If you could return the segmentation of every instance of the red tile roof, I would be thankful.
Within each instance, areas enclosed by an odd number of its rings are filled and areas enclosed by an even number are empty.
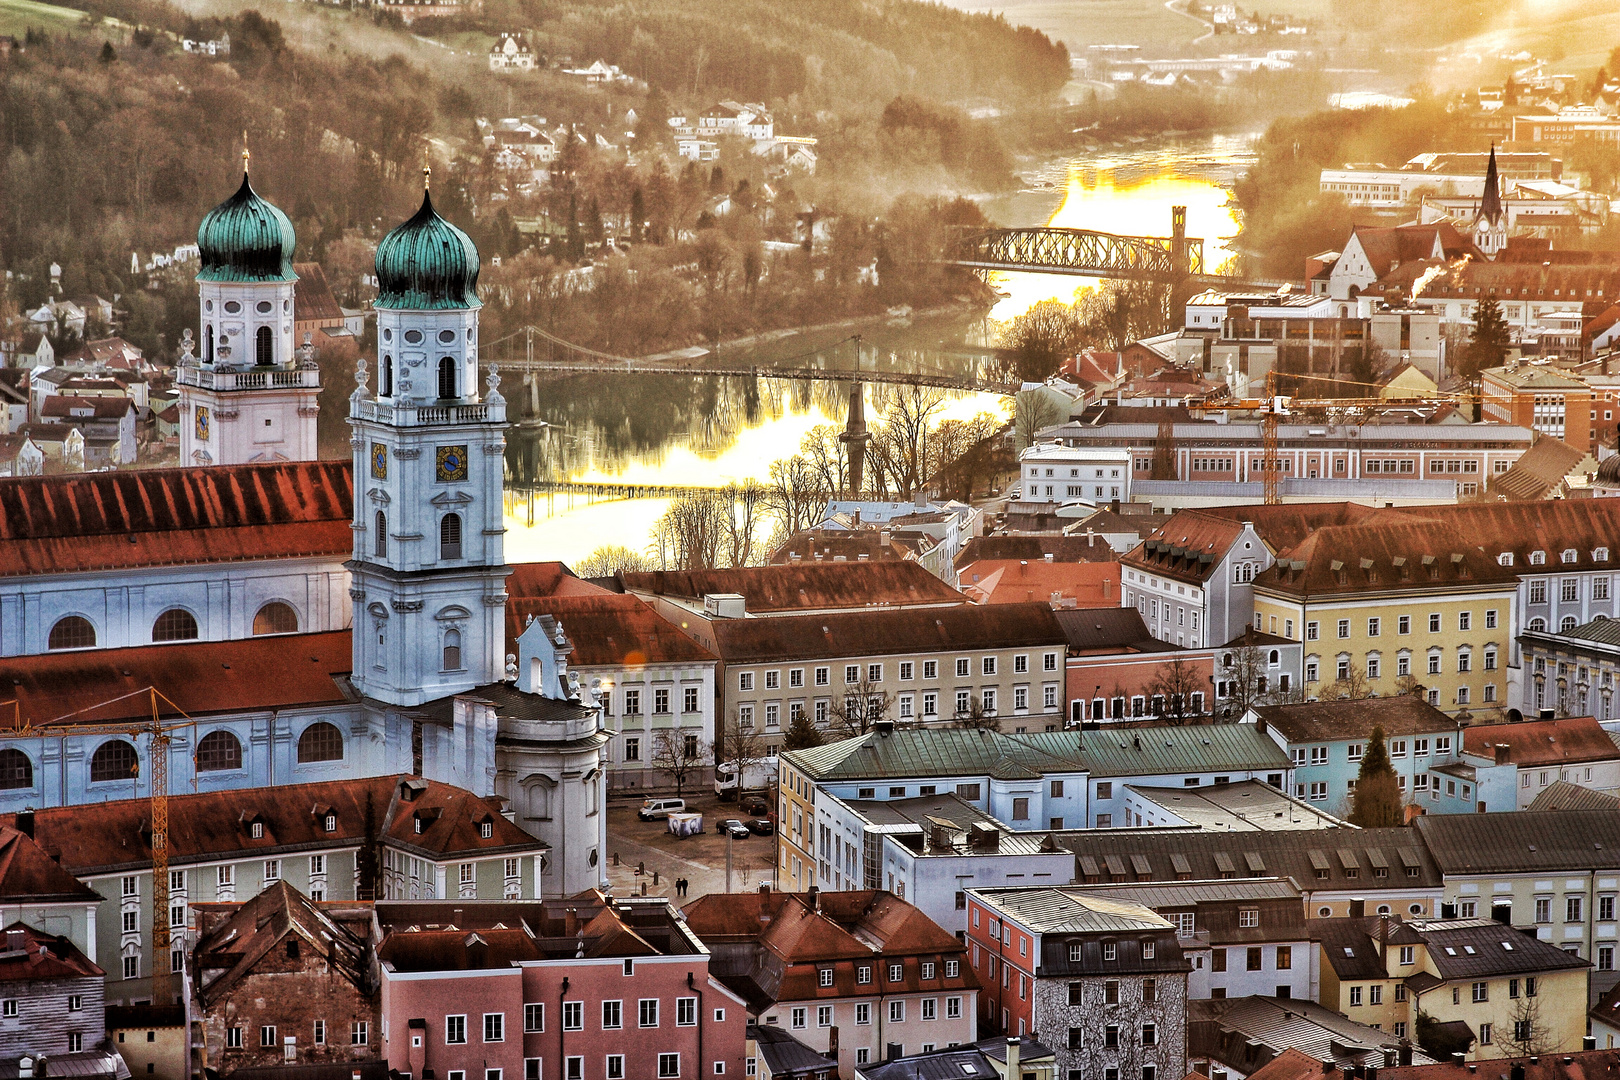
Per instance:
[[[294,312],[296,321],[303,323],[314,322],[324,324],[341,323],[344,315],[333,294],[323,269],[319,263],[295,263],[294,268],[297,279],[295,283]]]
[[[542,843],[502,816],[500,798],[483,798],[458,787],[410,776],[377,777],[169,796],[169,838],[173,863],[349,845],[366,838],[368,814],[377,833],[392,846],[439,861],[461,856],[543,848]],[[34,827],[38,845],[59,859],[62,868],[81,876],[150,864],[150,801],[143,798],[96,803],[93,811],[82,805],[35,810]],[[0,816],[0,824],[15,826],[17,814]],[[254,838],[250,827],[255,820],[263,825],[261,837]],[[336,830],[327,833],[324,818],[335,815]],[[491,824],[491,837],[481,837],[480,823]],[[412,801],[404,797],[411,791],[419,792]],[[422,832],[416,832],[417,818],[422,819]]]
[[[340,557],[352,552],[352,469],[347,461],[329,461],[79,474],[0,479],[0,576],[113,570],[152,566],[313,556]]]
[[[1487,586],[1511,587],[1518,580],[1514,570],[1501,566],[1469,539],[1470,535],[1447,524],[1408,518],[1387,523],[1321,527],[1291,549],[1281,554],[1277,563],[1255,577],[1256,588],[1294,596],[1318,597],[1393,590],[1402,591]]]
[[[981,603],[998,604],[1068,600],[1080,607],[1118,608],[1120,604],[1121,567],[1117,562],[1048,562],[1037,560],[984,560],[959,568],[963,591]]]
[[[1470,727],[1464,732],[1464,748],[1468,753],[1488,758],[1494,757],[1493,746],[1504,745],[1508,747],[1509,761],[1520,767],[1563,764],[1620,758],[1620,750],[1594,717],[1589,716]]]
[[[1123,565],[1185,581],[1200,583],[1211,576],[1232,545],[1243,532],[1242,523],[1196,510],[1184,510],[1175,514],[1146,540],[1121,559]]]
[[[98,396],[84,397],[68,394],[55,394],[45,398],[41,408],[41,416],[80,419],[120,419],[136,406],[134,401],[128,397],[116,396]]]
[[[610,591],[577,577],[564,563],[557,561],[544,561],[512,564],[512,574],[507,578],[506,587],[509,596],[515,598],[533,598],[557,596],[610,595]]]
[[[206,642],[192,642],[0,658],[0,727],[61,723],[96,723],[151,716],[150,699],[138,693],[151,686],[190,716],[323,704],[340,706],[349,700],[335,678],[351,669],[351,634],[345,631]],[[165,705],[160,711],[166,718],[176,714]]]
[[[1476,1061],[1462,1064],[1446,1063],[1393,1067],[1379,1070],[1379,1077],[1394,1080],[1481,1080],[1513,1075],[1520,1069],[1524,1080],[1613,1080],[1620,1068],[1620,1049],[1571,1052],[1567,1054],[1543,1054],[1533,1057],[1497,1058],[1483,1064]]]
[[[507,639],[512,642],[525,630],[529,616],[550,615],[557,619],[574,648],[569,663],[582,667],[640,667],[650,664],[714,663],[716,657],[661,616],[649,604],[635,596],[599,591],[598,595],[561,595],[529,599],[510,599],[506,605]]]
[[[0,952],[0,982],[93,978],[103,977],[106,973],[66,938],[45,933],[19,921],[4,929],[4,952]]]
[[[12,827],[0,827],[0,904],[43,904],[64,902],[99,903],[102,898],[65,870],[54,860],[27,834]]]
[[[881,605],[962,604],[966,599],[919,564],[907,561],[799,564],[706,571],[660,571],[620,574],[625,590],[696,599],[708,594],[742,594],[750,614],[867,607]]]
[[[716,649],[729,664],[883,655],[938,650],[996,649],[1064,645],[1065,637],[1048,602],[924,608],[892,608],[758,618],[715,619],[712,624]]]
[[[1200,508],[1199,513],[1226,518],[1232,521],[1249,521],[1273,553],[1289,550],[1317,529],[1329,525],[1359,524],[1384,512],[1380,509],[1349,502],[1265,505],[1243,505]]]

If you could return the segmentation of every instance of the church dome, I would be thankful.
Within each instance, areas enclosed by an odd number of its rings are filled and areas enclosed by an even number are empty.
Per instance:
[[[1612,486],[1620,485],[1620,453],[1608,457],[1600,464],[1596,474],[1596,481]]]
[[[437,214],[426,191],[418,213],[389,233],[378,246],[375,262],[379,293],[374,304],[376,308],[413,310],[473,309],[482,306],[475,293],[480,264],[477,248],[469,236]]]
[[[289,219],[282,211],[255,192],[245,171],[241,185],[231,197],[214,208],[203,219],[197,232],[201,263],[200,281],[253,283],[260,282],[289,282],[297,279],[292,266],[295,243],[294,229]]]

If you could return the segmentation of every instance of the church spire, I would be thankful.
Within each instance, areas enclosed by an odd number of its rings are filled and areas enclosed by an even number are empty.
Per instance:
[[[1500,195],[1498,172],[1493,142],[1491,147],[1481,203],[1479,216],[1494,227],[1503,213]]]

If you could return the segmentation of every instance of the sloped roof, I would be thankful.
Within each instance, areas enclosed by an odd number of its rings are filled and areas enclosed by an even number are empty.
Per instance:
[[[1296,704],[1261,706],[1256,709],[1261,721],[1280,732],[1291,742],[1320,741],[1370,737],[1373,727],[1382,727],[1387,734],[1457,733],[1461,728],[1456,720],[1414,695],[1405,694],[1395,696],[1333,701],[1315,701]]]
[[[1513,463],[1507,472],[1493,478],[1488,486],[1490,491],[1508,499],[1517,500],[1541,500],[1557,489],[1585,456],[1585,452],[1555,438],[1544,437],[1539,439]]]
[[[175,865],[233,855],[260,857],[284,851],[327,847],[366,840],[366,814],[371,813],[378,834],[396,846],[442,862],[463,853],[537,850],[545,845],[502,816],[499,798],[481,798],[461,788],[408,775],[379,777],[169,796],[169,836]],[[81,805],[35,810],[34,830],[38,845],[57,858],[66,871],[82,876],[150,864],[150,803],[144,798],[107,801],[90,808]],[[15,828],[18,814],[0,816],[0,824]],[[325,831],[326,815],[335,816],[335,831]],[[251,826],[256,821],[262,825],[262,835],[254,838]],[[491,825],[491,837],[480,836],[480,824]],[[404,797],[406,789],[419,792],[413,801]]]
[[[1043,561],[1050,553],[1055,563],[1110,562],[1116,559],[1115,551],[1098,535],[1088,539],[1083,533],[1074,535],[1031,534],[980,536],[971,537],[955,558],[954,564],[959,569],[980,561],[1006,560]],[[1142,515],[1142,522],[1158,520],[1151,515]],[[1108,511],[1099,511],[1098,515],[1106,513],[1117,518]],[[1135,522],[1135,518],[1122,520]]]
[[[341,322],[344,315],[334,296],[321,263],[294,263],[294,270],[297,277],[294,287],[294,316],[298,322]]]
[[[577,577],[568,566],[559,561],[512,563],[512,573],[507,577],[506,588],[509,597],[516,599],[532,599],[556,596],[596,596],[613,594],[611,590]]]
[[[1158,931],[1174,929],[1174,925],[1144,904],[1134,900],[1120,899],[1054,885],[1017,888],[984,888],[971,890],[978,898],[1008,914],[1036,933],[1111,932]]]
[[[1413,926],[1428,944],[1430,957],[1440,976],[1448,980],[1511,975],[1525,972],[1550,971],[1589,967],[1589,962],[1550,943],[1523,933],[1512,926],[1490,919],[1418,922]]]
[[[1570,565],[1581,570],[1604,569],[1620,561],[1620,504],[1620,500],[1602,499],[1566,500],[1554,499],[1535,501],[1481,502],[1439,506],[1396,508],[1388,513],[1424,518],[1448,524],[1475,540],[1490,557],[1511,552],[1515,569],[1522,573],[1555,573]],[[1610,549],[1607,561],[1597,562],[1593,554],[1602,548]],[[1537,551],[1543,552],[1544,565],[1532,566],[1531,555]],[[1564,551],[1574,552],[1574,562],[1563,563]]]
[[[15,828],[0,825],[0,903],[15,905],[75,902],[99,903],[102,897],[65,870],[36,843],[33,838]]]
[[[1508,746],[1508,759],[1520,768],[1615,759],[1620,758],[1620,750],[1593,716],[1483,725],[1468,728],[1464,735],[1464,747],[1469,753],[1488,758],[1494,757],[1494,746]]]
[[[1201,513],[1237,521],[1248,521],[1273,552],[1288,551],[1317,529],[1331,525],[1359,524],[1382,513],[1382,509],[1350,502],[1264,505],[1241,505],[1201,508]]]
[[[330,972],[347,980],[363,994],[367,991],[367,945],[351,928],[333,919],[284,879],[279,879],[242,905],[199,940],[193,951],[199,997],[206,1008],[218,1003],[231,988],[253,972],[260,961],[289,938],[297,938],[300,947],[325,958]],[[285,960],[278,959],[265,974],[286,970]]]
[[[829,530],[807,529],[794,533],[779,545],[769,561],[776,565],[799,565],[805,562],[838,561],[852,562],[905,560],[916,557],[912,546],[881,530]]]
[[[1611,812],[1620,812],[1620,796],[1600,792],[1562,780],[1555,780],[1539,793],[1527,809],[1531,811],[1575,810],[1605,810]]]
[[[191,717],[239,713],[246,707],[269,709],[315,704],[340,705],[351,699],[337,679],[352,667],[350,630],[215,641],[185,642],[0,658],[0,686],[6,686],[5,699],[18,701],[21,722],[34,725],[92,723],[151,716],[151,701],[137,692],[153,687]],[[14,725],[12,710],[6,708],[0,728]],[[171,717],[174,710],[160,701],[160,713]]]
[[[65,937],[45,933],[18,920],[7,926],[0,935],[6,950],[0,953],[0,983],[27,982],[62,979],[99,978],[106,973]]]
[[[128,397],[100,396],[85,397],[68,394],[55,394],[44,398],[40,412],[42,416],[75,419],[119,419],[136,407],[134,401]]]
[[[1392,591],[1400,592],[1492,586],[1509,587],[1518,581],[1513,569],[1502,567],[1479,547],[1472,536],[1446,523],[1406,519],[1369,524],[1321,527],[1313,532],[1255,578],[1255,588],[1301,598]]]
[[[1319,1073],[1325,1060],[1344,1065],[1383,1065],[1383,1050],[1395,1051],[1402,1041],[1392,1035],[1348,1019],[1334,1011],[1307,999],[1250,996],[1224,999],[1193,1000],[1188,1002],[1189,1054],[1205,1054],[1217,1049],[1203,1043],[1211,1034],[1231,1032],[1250,1048],[1263,1047],[1268,1055],[1278,1055],[1290,1048],[1311,1056]],[[1413,1060],[1429,1060],[1419,1051],[1414,1051]]]
[[[525,599],[511,598],[506,605],[506,632],[509,642],[523,634],[529,616],[551,615],[560,624],[574,649],[568,661],[576,667],[639,667],[651,664],[713,663],[717,658],[635,595],[600,592],[596,595],[558,595]]]
[[[1243,532],[1242,522],[1207,514],[1199,510],[1181,510],[1121,560],[1123,565],[1185,581],[1200,583],[1208,579]]]
[[[1491,1059],[1489,1073],[1497,1077],[1512,1075],[1514,1070],[1522,1070],[1525,1080],[1611,1080],[1620,1069],[1620,1049],[1576,1051],[1565,1054],[1544,1054],[1533,1057],[1501,1058]],[[1478,1062],[1442,1063],[1392,1068],[1380,1070],[1380,1076],[1391,1077],[1395,1080],[1476,1080],[1480,1074]]]
[[[1134,607],[1077,610],[1059,610],[1054,614],[1067,639],[1070,656],[1088,652],[1113,651],[1147,652],[1178,651],[1176,646],[1151,637],[1138,609]]]
[[[757,618],[715,619],[712,624],[716,647],[722,658],[732,664],[882,655],[932,650],[966,650],[1061,646],[1065,640],[1048,603],[1014,603],[924,608],[879,608]]]
[[[963,592],[979,603],[997,604],[1043,602],[1052,603],[1055,597],[1081,607],[1118,609],[1120,601],[1121,570],[1118,563],[1113,561],[1051,562],[1036,560],[983,560],[958,567]]]
[[[1509,872],[1561,872],[1595,868],[1620,869],[1620,816],[1606,810],[1519,811],[1476,814],[1423,815],[1414,825],[1437,864],[1449,875]]]
[[[641,593],[695,599],[711,594],[743,594],[750,614],[856,608],[884,605],[963,604],[966,599],[916,562],[881,562],[805,563],[703,571],[662,571],[621,573],[623,588]]]
[[[0,479],[0,576],[117,570],[153,566],[314,556],[339,557],[352,552],[352,468],[346,460],[72,474]]]

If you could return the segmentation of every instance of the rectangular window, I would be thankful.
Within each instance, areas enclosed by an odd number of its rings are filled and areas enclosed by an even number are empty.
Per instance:
[[[583,1031],[583,1002],[577,1001],[568,1001],[563,1003],[563,1022],[565,1031]]]
[[[1482,1003],[1488,1001],[1488,984],[1482,981],[1472,983],[1472,1001],[1476,1003]]]
[[[1407,615],[1398,616],[1397,625],[1398,634],[1405,635],[1410,633],[1411,621],[1411,617]]]
[[[239,1049],[243,1048],[243,1028],[239,1026],[227,1029],[226,1036],[226,1049]]]
[[[466,1023],[466,1015],[446,1015],[445,1020],[445,1044],[463,1044],[467,1042]]]
[[[326,1039],[325,1020],[316,1018],[313,1022],[312,1040],[315,1045],[325,1045]]]
[[[857,1003],[855,1011],[855,1021],[858,1026],[865,1026],[871,1023],[869,1003]]]
[[[697,1022],[697,999],[693,997],[682,997],[677,999],[677,1026],[695,1026]]]
[[[544,1025],[545,1007],[544,1003],[533,1003],[524,1005],[524,1031],[529,1032],[544,1032]]]
[[[905,1021],[905,1000],[890,1000],[888,1004],[888,1022],[893,1023],[900,1023]]]
[[[658,1058],[658,1076],[663,1080],[671,1080],[680,1076],[680,1053],[659,1053]]]
[[[642,1028],[655,1028],[659,1026],[659,999],[640,999],[638,1003],[638,1026]]]
[[[622,1029],[622,1001],[616,1000],[606,1000],[601,1003],[602,1011],[602,1028],[605,1030]]]
[[[260,1029],[260,1042],[261,1048],[273,1048],[277,1046],[276,1029],[275,1025],[262,1025]],[[447,1042],[452,1041],[447,1037]],[[459,1041],[465,1041],[464,1038]]]
[[[369,1046],[369,1021],[358,1020],[351,1023],[351,1033],[350,1042],[351,1046]]]
[[[606,1080],[624,1080],[624,1056],[619,1054],[606,1055],[605,1064],[605,1074]]]
[[[483,1018],[484,1031],[483,1042],[488,1043],[504,1042],[504,1013],[486,1013]]]

